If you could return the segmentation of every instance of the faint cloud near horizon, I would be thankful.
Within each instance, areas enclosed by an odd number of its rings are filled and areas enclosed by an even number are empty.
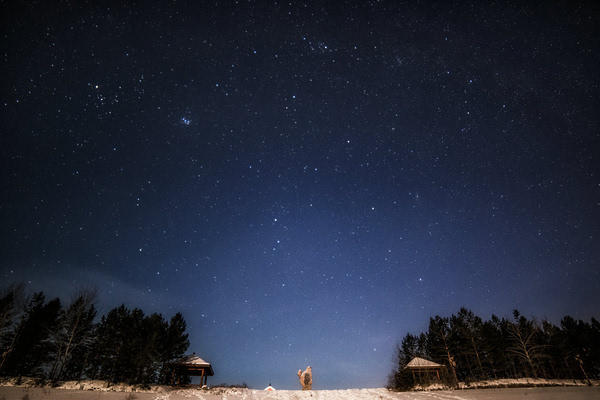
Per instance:
[[[23,282],[30,293],[43,292],[47,300],[59,297],[63,305],[68,304],[71,298],[78,290],[92,287],[97,289],[99,294],[97,306],[100,316],[114,308],[124,304],[128,309],[139,308],[146,314],[158,313],[168,315],[172,315],[179,311],[180,305],[172,301],[168,293],[149,290],[124,281],[114,275],[99,271],[91,267],[84,267],[76,268],[72,265],[52,266],[43,267],[38,266],[35,273],[26,269],[14,268],[5,274],[7,280],[5,284]],[[65,291],[64,287],[71,287],[71,291]],[[154,306],[151,310],[147,305]]]

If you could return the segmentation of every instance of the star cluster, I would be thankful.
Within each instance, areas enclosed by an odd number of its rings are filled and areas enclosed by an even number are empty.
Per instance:
[[[334,6],[326,2],[138,2],[114,3],[2,4],[1,194],[2,282],[24,281],[34,290],[61,297],[80,285],[98,285],[104,311],[121,304],[171,315],[180,310],[188,323],[192,350],[214,365],[217,381],[296,389],[295,370],[312,365],[316,389],[384,386],[394,345],[402,334],[426,328],[430,316],[451,314],[464,306],[484,317],[510,315],[513,309],[555,321],[568,314],[578,318],[598,317],[600,285],[600,162],[597,9],[587,3],[509,4],[471,1],[458,4],[347,1]]]

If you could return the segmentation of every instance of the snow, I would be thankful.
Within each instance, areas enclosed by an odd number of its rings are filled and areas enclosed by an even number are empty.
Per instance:
[[[214,388],[207,390],[196,388],[175,389],[162,386],[154,386],[144,389],[138,386],[124,385],[109,385],[104,381],[65,382],[56,388],[34,386],[40,382],[30,378],[22,378],[17,387],[17,378],[0,378],[0,399],[22,399],[26,393],[30,400],[57,400],[61,399],[84,400],[102,399],[111,400],[123,400],[126,392],[137,400],[302,400],[365,400],[369,399],[390,400],[508,400],[520,398],[525,394],[529,400],[557,400],[561,399],[580,400],[600,399],[600,382],[594,380],[591,387],[580,381],[564,380],[555,380],[549,381],[541,379],[502,380],[472,383],[469,389],[464,384],[465,390],[431,390],[437,388],[430,386],[427,391],[393,392],[383,388],[369,389],[317,390],[308,391],[294,390],[283,390],[271,391],[240,388]],[[541,386],[543,385],[552,385],[555,387]]]

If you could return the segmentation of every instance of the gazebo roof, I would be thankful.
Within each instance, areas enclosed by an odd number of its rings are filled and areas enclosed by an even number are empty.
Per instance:
[[[179,369],[184,369],[189,372],[198,371],[204,370],[206,375],[213,376],[214,374],[211,364],[205,361],[193,353],[193,354],[185,356],[168,364],[173,367]]]
[[[409,362],[406,366],[406,368],[413,369],[434,369],[443,367],[442,365],[422,358],[416,357],[414,359]]]

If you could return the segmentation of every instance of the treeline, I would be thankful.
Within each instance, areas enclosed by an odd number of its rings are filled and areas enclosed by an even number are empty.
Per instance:
[[[593,317],[589,323],[567,316],[562,319],[559,327],[547,321],[526,318],[514,309],[512,319],[499,318],[493,314],[490,320],[484,321],[469,310],[462,308],[457,314],[444,318],[438,316],[431,318],[427,332],[416,335],[408,333],[397,347],[395,356],[396,366],[388,378],[388,387],[398,389],[408,389],[414,386],[413,373],[405,366],[415,357],[424,358],[445,366],[441,371],[441,382],[454,387],[458,381],[467,382],[480,380],[512,378],[579,379],[587,381],[600,378],[600,323]],[[421,378],[430,382],[433,380],[433,374],[421,374]]]
[[[54,381],[65,380],[100,379],[115,383],[124,382],[139,384],[168,383],[170,373],[167,363],[184,355],[189,345],[185,320],[179,312],[167,321],[159,314],[146,315],[139,309],[130,310],[123,305],[112,310],[98,320],[96,305],[97,292],[93,290],[79,290],[65,306],[58,297],[47,302],[43,292],[27,295],[23,284],[13,284],[0,293],[0,376],[20,376],[37,377]]]

